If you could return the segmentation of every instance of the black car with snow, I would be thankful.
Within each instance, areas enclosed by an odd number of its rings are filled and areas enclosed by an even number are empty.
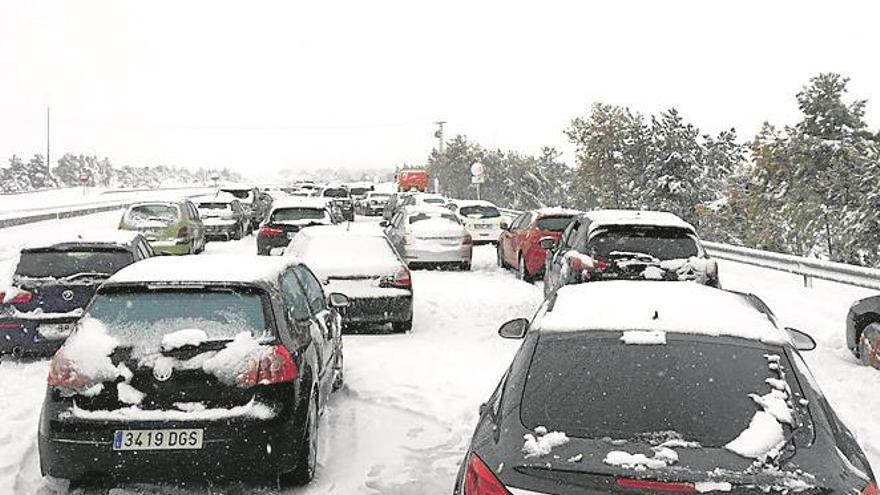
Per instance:
[[[565,285],[598,280],[690,280],[712,286],[719,287],[717,262],[709,258],[698,237],[694,227],[674,214],[666,212],[631,210],[594,210],[575,217],[557,241],[549,237],[541,240],[539,245],[548,250],[544,279],[544,292],[548,294]]]
[[[300,229],[310,226],[330,225],[336,222],[332,207],[327,200],[320,198],[292,198],[277,201],[257,233],[257,255],[270,255],[273,249],[284,249]]]
[[[525,339],[492,397],[480,408],[480,418],[453,490],[458,495],[514,494],[555,495],[594,493],[722,492],[745,493],[876,494],[875,479],[864,453],[825,399],[799,352],[816,346],[808,334],[778,327],[770,310],[755,296],[725,291],[687,282],[664,283],[612,281],[564,287],[547,298],[531,323],[523,319],[508,321],[498,332],[504,337]]]
[[[218,256],[198,259],[156,258],[124,268],[102,286],[72,334],[52,359],[39,426],[38,443],[42,474],[58,478],[94,482],[235,478],[268,482],[308,482],[314,474],[318,445],[318,419],[332,392],[342,385],[342,348],[338,310],[348,303],[344,295],[331,294],[327,298],[319,282],[305,265],[289,258],[261,258],[237,256]]]
[[[329,291],[345,294],[351,303],[343,312],[343,322],[346,327],[391,324],[392,330],[399,333],[411,330],[413,319],[413,291],[410,272],[407,265],[380,230],[353,229],[339,225],[305,228],[295,235],[284,255],[295,257],[303,261],[326,286]]]
[[[849,309],[846,321],[846,339],[848,347],[862,364],[880,368],[880,296],[871,296],[855,302]]]
[[[322,197],[326,198],[332,202],[334,206],[338,208],[341,213],[343,220],[348,221],[354,221],[355,217],[354,202],[347,187],[339,186],[341,187],[331,187],[325,188],[322,192]]]
[[[32,242],[21,248],[11,281],[8,288],[0,290],[0,330],[3,336],[0,340],[0,354],[35,356],[50,355],[60,347],[101,284],[120,269],[133,263],[151,257],[153,252],[144,236],[137,232],[121,231],[107,231],[82,234],[68,237],[57,237],[45,242]]]

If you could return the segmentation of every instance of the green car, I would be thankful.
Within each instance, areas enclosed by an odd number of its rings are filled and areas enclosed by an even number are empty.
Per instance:
[[[198,211],[191,201],[185,199],[177,201],[163,201],[138,203],[130,206],[125,212],[118,227],[122,230],[132,230],[141,232],[146,238],[156,254],[182,255],[189,254],[197,254],[205,250],[205,227],[200,218]]]

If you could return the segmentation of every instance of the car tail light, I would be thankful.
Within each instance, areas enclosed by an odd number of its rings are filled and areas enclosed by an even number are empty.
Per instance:
[[[470,234],[466,234],[463,240],[463,244],[466,245],[473,245],[473,238]]]
[[[623,488],[650,491],[685,493],[696,493],[696,488],[692,483],[666,482],[627,478],[618,478],[615,480],[617,485]]]
[[[10,330],[19,329],[21,328],[21,324],[13,322],[0,322],[0,330]]]
[[[258,359],[253,359],[249,362],[248,369],[237,377],[236,384],[242,387],[251,387],[257,385],[268,385],[294,381],[298,375],[298,368],[286,348],[282,345],[276,345],[268,348]]]
[[[878,490],[877,485],[873,482],[871,483],[870,483],[861,491],[860,495],[878,495]]]
[[[284,230],[268,226],[262,226],[259,230],[259,234],[265,237],[276,237],[282,234]]]
[[[15,304],[19,304],[31,302],[33,299],[33,295],[30,291],[20,290],[8,299],[6,299],[7,295],[6,293],[0,292],[0,303]]]
[[[472,452],[468,459],[468,463],[464,483],[464,495],[510,495],[510,493],[478,455]]]
[[[178,230],[177,235],[178,238],[183,238],[187,237],[188,233],[188,228],[187,226],[183,226]]]
[[[395,274],[391,282],[392,287],[400,288],[404,288],[408,289],[412,287],[411,278],[411,274],[409,270],[406,266],[401,266],[399,270]]]
[[[569,262],[571,270],[576,273],[580,273],[584,270],[584,266],[583,262],[580,258],[576,256],[569,257]]]
[[[596,257],[594,265],[596,270],[599,271],[604,271],[607,267],[608,269],[609,263],[603,259],[597,258]]]
[[[75,367],[75,363],[64,355],[64,348],[57,350],[50,363],[49,373],[47,379],[48,385],[64,391],[69,391],[86,388],[93,381],[89,377],[79,373]]]

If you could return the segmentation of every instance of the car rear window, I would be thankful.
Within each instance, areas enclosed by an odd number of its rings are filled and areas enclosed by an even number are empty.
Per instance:
[[[742,345],[694,340],[667,335],[667,345],[628,345],[620,342],[621,332],[592,332],[588,338],[583,332],[541,335],[529,370],[522,400],[522,420],[529,429],[541,425],[576,437],[632,439],[671,431],[707,447],[722,446],[736,438],[747,426],[758,408],[748,394],[763,395],[771,390],[765,379],[779,377],[769,370],[765,355],[773,349],[760,345]],[[788,364],[782,351],[780,364],[786,369]]]
[[[130,209],[127,215],[128,219],[136,223],[147,223],[151,222],[168,223],[176,222],[179,218],[179,211],[177,206],[172,204],[145,204],[134,206]]]
[[[351,196],[352,195],[364,195],[371,189],[367,188],[363,188],[357,187],[359,188],[354,188],[350,189]]]
[[[430,219],[444,219],[455,223],[460,224],[459,220],[454,214],[450,213],[431,212],[431,213],[420,212],[410,215],[408,220],[410,224],[413,224],[422,221]]]
[[[103,323],[107,328],[109,333],[126,346],[152,348],[160,344],[163,335],[185,329],[199,329],[204,331],[210,340],[227,340],[242,332],[249,332],[256,337],[264,337],[268,335],[262,297],[259,291],[249,288],[231,289],[211,290],[198,289],[150,290],[128,290],[101,292],[95,298],[89,310],[89,316]]]
[[[501,216],[500,212],[496,207],[492,206],[476,205],[478,206],[465,206],[460,208],[459,213],[463,216],[473,218],[495,218]]]
[[[102,248],[84,248],[79,249],[49,250],[26,250],[22,252],[15,274],[19,277],[34,278],[60,278],[69,277],[80,274],[84,276],[91,274],[111,275],[126,266],[133,262],[133,254],[124,249]]]
[[[536,225],[537,229],[554,232],[561,232],[565,230],[575,217],[572,216],[545,216],[537,220]]]
[[[321,208],[299,207],[293,207],[291,208],[280,208],[273,211],[271,219],[271,222],[277,222],[281,223],[285,222],[307,220],[322,220],[326,218],[326,214],[325,210]]]
[[[213,203],[202,203],[198,204],[198,210],[202,216],[216,216],[232,212],[232,207],[230,203],[215,202]]]
[[[226,189],[222,189],[222,191],[231,194],[236,198],[241,200],[249,198],[252,192],[251,190],[244,190]]]
[[[330,189],[326,189],[323,193],[323,197],[348,197],[349,195],[348,191],[344,189],[340,188],[332,188]]]
[[[687,231],[679,229],[631,227],[605,230],[594,233],[587,243],[587,253],[599,257],[608,257],[615,253],[640,253],[647,254],[661,260],[681,259],[700,255],[700,251],[695,237]]]

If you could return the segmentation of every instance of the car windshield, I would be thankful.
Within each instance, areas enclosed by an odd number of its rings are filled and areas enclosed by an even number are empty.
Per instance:
[[[539,218],[536,223],[536,229],[554,232],[561,232],[565,230],[575,217],[571,216],[563,216],[547,216]]]
[[[347,190],[342,188],[330,188],[332,189],[327,189],[323,192],[323,196],[326,197],[342,198],[349,197],[349,194]]]
[[[124,249],[102,248],[82,248],[80,249],[56,249],[26,250],[22,252],[15,274],[19,277],[34,278],[61,278],[84,273],[112,274],[133,262],[133,254]]]
[[[594,233],[587,243],[587,251],[590,255],[606,259],[616,253],[642,253],[650,255],[660,260],[682,259],[700,255],[700,251],[695,237],[685,230],[681,229],[642,227],[627,227],[610,230],[605,230]]]
[[[131,207],[126,218],[137,224],[155,223],[166,224],[172,223],[177,221],[179,217],[179,212],[177,206],[172,204],[144,204]]]
[[[495,218],[501,216],[500,212],[495,206],[481,205],[475,205],[473,206],[464,206],[460,208],[459,213],[463,216],[471,218]]]
[[[273,211],[270,221],[280,223],[307,220],[324,220],[326,217],[326,212],[323,208],[303,207],[290,207],[288,208],[280,208]]]
[[[96,296],[87,316],[102,322],[107,328],[109,333],[125,345],[150,348],[160,344],[163,335],[185,329],[198,329],[204,331],[210,340],[226,340],[234,338],[239,332],[249,332],[256,337],[267,336],[266,324],[261,294],[252,289],[184,290],[147,290],[137,289],[103,292]]]
[[[628,345],[621,342],[621,332],[589,332],[595,335],[587,337],[584,332],[542,335],[531,363],[522,399],[522,420],[529,429],[541,425],[574,437],[631,439],[639,436],[675,432],[683,438],[708,447],[718,447],[730,442],[746,429],[758,408],[748,394],[762,395],[771,391],[766,379],[779,377],[769,370],[766,354],[781,355],[780,366],[789,369],[783,353],[758,344],[728,344],[706,339],[701,341],[667,335],[667,345]]]
[[[231,194],[236,198],[240,200],[247,199],[251,196],[252,191],[248,189],[243,190],[239,189],[221,189],[221,191]]]
[[[386,199],[390,198],[390,194],[384,193],[373,193],[369,194],[369,199]]]
[[[431,212],[418,212],[409,216],[408,222],[411,224],[430,219],[442,219],[450,221],[458,224],[460,223],[458,219],[455,215],[451,213]]]

